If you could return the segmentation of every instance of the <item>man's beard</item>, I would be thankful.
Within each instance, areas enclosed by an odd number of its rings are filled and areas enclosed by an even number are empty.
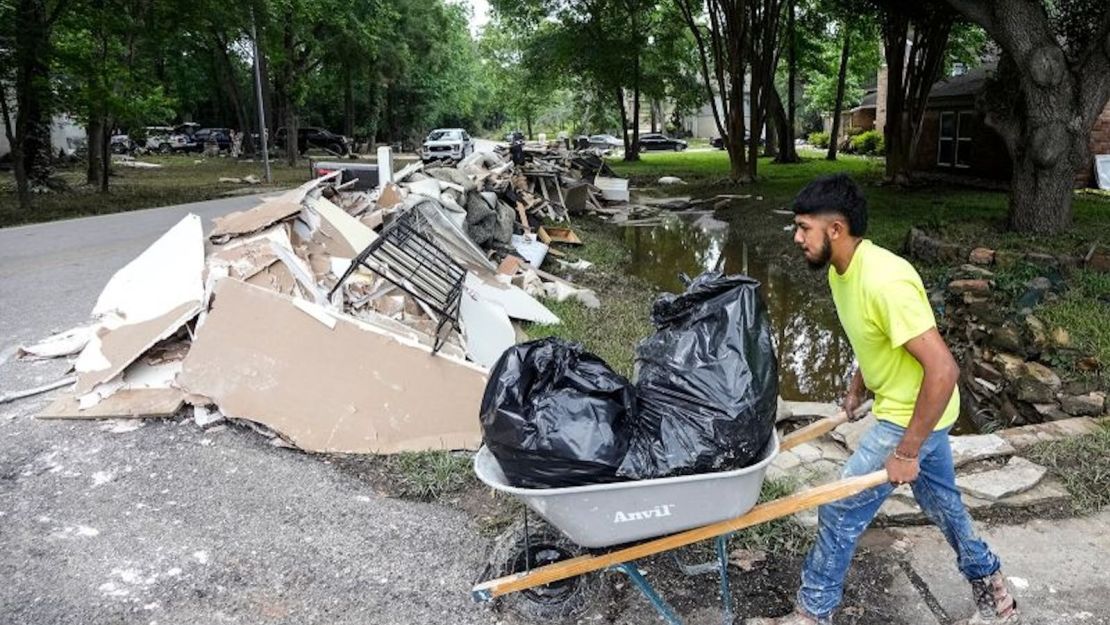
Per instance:
[[[805,259],[811,270],[821,270],[827,266],[831,259],[831,241],[827,234],[825,234],[821,249],[816,260]]]

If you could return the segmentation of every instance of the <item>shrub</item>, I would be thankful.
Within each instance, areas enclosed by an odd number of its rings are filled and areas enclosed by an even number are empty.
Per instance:
[[[880,155],[884,153],[884,139],[882,133],[875,130],[870,130],[857,135],[851,139],[851,145],[854,152],[866,155]]]
[[[857,126],[847,127],[845,131],[846,136],[850,137],[854,137],[859,135],[865,132],[863,128]]]
[[[830,139],[829,133],[819,131],[811,133],[808,138],[808,142],[813,146],[817,148],[824,149],[828,148]]]

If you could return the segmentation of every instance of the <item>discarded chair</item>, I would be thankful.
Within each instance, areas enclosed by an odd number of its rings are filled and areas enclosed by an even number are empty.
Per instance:
[[[419,214],[409,211],[399,217],[383,231],[381,235],[356,256],[328,295],[328,300],[360,266],[367,268],[417,300],[438,317],[432,354],[437,353],[446,340],[445,328],[459,329],[459,306],[466,270],[448,254],[420,232]]]

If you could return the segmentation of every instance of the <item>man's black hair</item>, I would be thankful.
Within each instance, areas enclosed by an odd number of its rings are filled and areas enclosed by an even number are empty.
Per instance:
[[[849,226],[849,232],[852,236],[861,237],[866,234],[868,221],[867,204],[861,189],[847,174],[840,173],[819,177],[801,190],[793,200],[792,209],[794,213],[799,215],[838,214],[846,218]]]

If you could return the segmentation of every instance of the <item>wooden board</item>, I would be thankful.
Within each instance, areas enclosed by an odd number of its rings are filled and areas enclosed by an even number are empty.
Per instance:
[[[563,243],[573,245],[582,245],[582,241],[572,229],[566,228],[547,226],[541,226],[538,231],[537,236],[544,243],[549,245],[552,243]]]

